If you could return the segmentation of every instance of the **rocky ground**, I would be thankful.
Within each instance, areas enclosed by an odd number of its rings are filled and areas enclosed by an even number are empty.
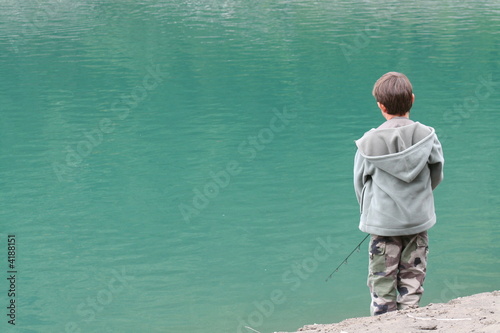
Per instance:
[[[430,304],[422,308],[397,311],[374,317],[351,318],[335,324],[321,324],[307,325],[299,329],[296,333],[361,333],[365,332],[376,333],[417,333],[430,332],[471,333],[500,333],[500,291],[495,291],[455,299],[447,303],[437,304]]]

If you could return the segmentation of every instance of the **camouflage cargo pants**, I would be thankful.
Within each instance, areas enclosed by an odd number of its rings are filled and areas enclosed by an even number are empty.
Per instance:
[[[377,315],[396,310],[411,307],[417,307],[424,290],[423,285],[426,273],[427,258],[428,250],[428,240],[427,231],[418,234],[405,236],[383,236],[371,235],[369,250],[370,257],[369,266],[368,286],[370,290],[372,300],[370,308],[371,315]]]

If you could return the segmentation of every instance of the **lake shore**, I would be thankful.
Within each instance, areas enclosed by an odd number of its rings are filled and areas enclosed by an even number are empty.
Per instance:
[[[429,331],[435,332],[472,333],[470,332],[486,333],[500,332],[500,291],[493,291],[455,299],[446,303],[432,304],[416,309],[410,309],[393,312],[373,317],[350,318],[338,323],[330,324],[321,324],[307,325],[297,330],[297,333],[361,333],[365,332],[402,333],[413,333]]]

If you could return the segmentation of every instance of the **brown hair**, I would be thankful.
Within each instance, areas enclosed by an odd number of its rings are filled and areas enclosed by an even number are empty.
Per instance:
[[[388,72],[378,79],[375,84],[372,93],[376,100],[380,103],[384,105],[387,110],[387,113],[393,115],[404,115],[411,110],[413,102],[412,86],[408,78],[404,74],[396,72]]]

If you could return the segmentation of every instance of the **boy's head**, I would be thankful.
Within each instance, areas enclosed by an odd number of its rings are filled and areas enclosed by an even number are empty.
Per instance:
[[[414,100],[414,96],[412,92],[412,86],[408,78],[404,74],[396,72],[388,72],[378,79],[375,84],[372,93],[378,103],[380,108],[385,112],[391,115],[398,116],[402,116],[406,114],[410,111]]]

